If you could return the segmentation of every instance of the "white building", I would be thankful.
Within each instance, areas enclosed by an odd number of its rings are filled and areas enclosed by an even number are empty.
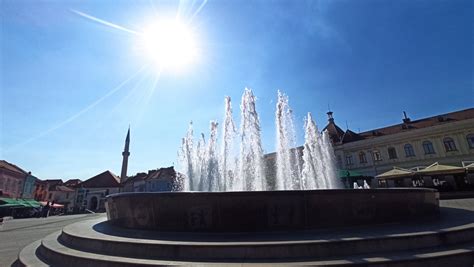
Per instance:
[[[107,170],[77,185],[76,189],[76,193],[75,210],[79,211],[87,209],[91,211],[105,211],[105,197],[110,194],[119,193],[121,187],[120,180],[118,176]]]

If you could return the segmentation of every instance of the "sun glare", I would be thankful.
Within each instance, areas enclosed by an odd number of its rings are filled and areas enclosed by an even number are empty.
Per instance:
[[[197,55],[197,49],[195,41],[195,36],[188,26],[177,20],[165,20],[161,21],[156,21],[145,28],[140,37],[140,45],[147,60],[151,60],[154,65],[160,70],[167,69],[181,69],[194,61]]]

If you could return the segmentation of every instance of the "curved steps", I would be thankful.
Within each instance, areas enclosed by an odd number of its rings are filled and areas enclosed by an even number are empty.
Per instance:
[[[273,262],[264,264],[255,262],[248,262],[244,259],[244,263],[220,262],[165,261],[161,260],[140,259],[127,257],[105,255],[75,250],[64,246],[57,241],[61,232],[57,232],[48,236],[40,242],[36,242],[28,246],[30,253],[40,254],[39,257],[33,257],[24,251],[20,254],[20,264],[23,266],[71,266],[69,267],[90,266],[107,267],[112,266],[116,267],[129,266],[237,266],[273,266],[277,265],[282,266],[290,265],[321,266],[444,266],[448,264],[459,266],[472,266],[474,259],[474,242],[466,243],[461,246],[439,247],[428,249],[416,250],[409,252],[385,254],[382,256],[372,254],[368,255],[361,255],[338,259],[330,259],[314,261]],[[48,259],[41,261],[40,256]]]
[[[115,228],[98,219],[79,222],[65,227],[61,231],[50,235],[24,248],[19,255],[19,265],[24,266],[169,266],[177,265],[242,266],[308,265],[313,266],[442,266],[450,264],[456,266],[474,266],[474,215],[468,212],[465,217],[458,216],[455,221],[444,220],[406,225],[381,225],[368,228],[356,227],[349,229],[333,229],[324,231],[270,234],[206,234],[162,233]]]
[[[422,229],[417,225],[410,233],[405,226],[397,230],[396,225],[384,225],[363,229],[362,233],[357,234],[349,229],[332,230],[329,234],[321,231],[315,232],[279,233],[276,240],[275,235],[267,234],[224,234],[156,233],[156,232],[119,229],[97,221],[85,221],[65,227],[58,239],[63,245],[77,250],[110,255],[120,255],[135,258],[169,260],[196,261],[238,261],[242,259],[249,261],[256,261],[277,260],[286,261],[317,258],[340,257],[361,254],[381,253],[455,245],[460,243],[474,241],[474,222],[452,227],[436,229],[426,227]],[[104,233],[99,229],[95,230],[91,227],[108,229],[108,233]]]

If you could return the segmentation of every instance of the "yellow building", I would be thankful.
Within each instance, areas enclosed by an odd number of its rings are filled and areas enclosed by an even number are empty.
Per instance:
[[[400,124],[358,133],[348,130],[344,131],[335,124],[332,112],[328,112],[329,121],[324,130],[328,131],[333,142],[338,168],[353,171],[369,176],[376,176],[391,170],[395,166],[406,169],[421,169],[431,165],[435,162],[446,165],[462,167],[463,162],[474,161],[474,108],[468,109],[416,120],[412,120],[406,116]]]

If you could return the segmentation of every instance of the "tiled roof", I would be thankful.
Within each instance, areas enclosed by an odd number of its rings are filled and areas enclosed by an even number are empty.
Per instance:
[[[66,186],[74,186],[82,182],[80,179],[71,179],[67,180],[64,184]]]
[[[85,188],[106,188],[117,187],[121,187],[120,180],[118,176],[107,170],[79,184],[78,186]]]
[[[52,191],[57,191],[70,192],[74,192],[75,190],[66,186],[60,185],[56,185],[58,186],[55,186],[54,190],[49,190]]]
[[[354,141],[362,140],[363,138],[358,134],[348,129],[344,134],[342,138],[342,143],[346,143]]]
[[[341,141],[344,134],[344,131],[339,127],[332,121],[331,120],[328,124],[322,131],[323,133],[326,129],[328,132],[329,136],[332,141],[332,142],[337,143]]]
[[[474,107],[469,109],[463,110],[434,116],[413,121],[406,123],[402,123],[386,127],[360,133],[358,134],[364,138],[371,138],[383,135],[387,135],[394,134],[414,129],[418,129],[430,127],[468,119],[474,118]]]
[[[340,128],[335,124],[330,122],[326,127],[328,130],[332,140],[335,144],[340,143],[347,143],[365,139],[369,139],[409,131],[416,129],[428,128],[429,127],[446,124],[450,123],[474,118],[474,108],[467,109],[453,112],[412,121],[408,120],[402,123],[381,128],[371,130],[359,133],[355,133],[349,130],[343,135],[340,135]]]
[[[0,160],[0,168],[6,169],[10,171],[25,175],[28,174],[28,173],[19,167],[15,165],[4,160]]]
[[[176,171],[175,171],[173,166],[166,168],[161,168],[157,170],[150,171],[145,179],[154,179],[171,178],[175,178],[176,176]]]
[[[62,183],[62,179],[47,179],[43,181],[50,184],[57,183]]]
[[[51,191],[55,191],[56,186],[58,185],[62,185],[63,183],[64,182],[60,179],[49,179],[44,181],[48,187],[48,190]]]
[[[136,175],[128,177],[128,179],[124,182],[126,183],[130,183],[138,181],[143,180],[147,177],[147,173],[137,173]]]

